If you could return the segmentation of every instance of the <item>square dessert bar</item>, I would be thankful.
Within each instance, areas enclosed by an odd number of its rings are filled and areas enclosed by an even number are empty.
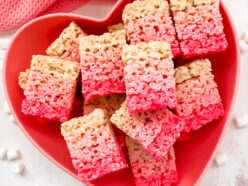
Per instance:
[[[183,126],[183,121],[166,108],[159,109],[154,111],[146,112],[135,114],[129,114],[126,102],[121,105],[120,109],[115,112],[112,116],[110,120],[113,124],[129,136],[131,137],[139,143],[158,161],[162,161],[163,157],[164,157],[180,135],[181,130]]]
[[[64,29],[58,38],[48,47],[46,51],[47,55],[55,57],[59,57],[61,59],[77,62],[80,62],[79,49],[78,38],[81,36],[86,36],[87,34],[83,32],[79,26],[74,22],[71,22],[68,27]],[[25,89],[27,81],[30,71],[31,70],[27,68],[25,72],[20,72],[20,74],[18,78],[20,88]]]
[[[196,130],[215,119],[221,118],[224,114],[224,110],[221,98],[218,90],[217,85],[214,80],[214,76],[211,72],[211,62],[207,59],[199,59],[193,61],[187,65],[176,68],[175,73],[176,80],[177,86],[176,85],[177,98],[178,104],[174,111],[180,118],[184,120],[185,124],[183,131],[188,132],[192,130]]]
[[[177,105],[176,98],[175,85],[174,70],[174,64],[172,60],[172,56],[170,46],[167,42],[154,41],[147,43],[140,43],[136,45],[124,45],[122,53],[122,58],[124,65],[124,75],[126,90],[128,108],[129,112],[133,114],[141,112],[153,110],[168,106],[168,107],[173,108]]]
[[[101,109],[96,109],[88,115],[81,117],[72,119],[62,124],[61,128],[61,132],[67,144],[68,149],[69,149],[73,164],[78,173],[79,178],[84,182],[91,181],[105,175],[119,170],[127,167],[124,155],[123,155],[121,150],[117,143],[111,126],[108,121],[108,115]]]
[[[178,178],[175,160],[175,156],[174,152],[173,147],[169,150],[168,154],[165,156],[161,162],[157,162],[145,149],[134,140],[130,137],[126,137],[126,141],[129,157],[130,162],[132,169],[136,186],[158,186],[160,185],[169,186],[172,184],[177,182]]]
[[[131,44],[137,44],[141,42],[158,41],[164,41],[168,42],[171,46],[172,53],[174,57],[180,56],[180,50],[179,45],[176,34],[175,28],[173,24],[172,18],[170,14],[169,6],[167,0],[145,0],[143,1],[135,1],[132,3],[127,4],[123,11],[122,17],[125,27],[127,33],[127,37]]]
[[[84,97],[86,101],[88,101],[95,97],[107,95],[116,93],[117,94],[121,94],[125,93],[125,85],[123,77],[123,64],[121,58],[121,53],[123,44],[126,44],[126,35],[124,30],[120,30],[112,33],[106,33],[102,35],[98,36],[92,35],[80,38],[80,51],[81,61],[82,83],[82,92]]]
[[[71,22],[68,27],[66,27],[55,41],[48,47],[46,51],[47,55],[51,56],[55,56],[66,60],[80,62],[79,47],[78,39],[82,36],[85,36],[88,35],[84,32],[82,30],[75,22]]]
[[[80,70],[80,66],[78,63],[69,61],[62,60],[56,57],[52,57],[39,55],[33,55],[31,63],[31,69],[29,74],[28,79],[24,93],[25,97],[22,104],[22,112],[27,115],[39,116],[45,118],[53,120],[57,120],[63,122],[69,119],[71,113],[76,90],[77,80]]]
[[[84,115],[90,114],[91,112],[97,108],[100,108],[104,110],[108,116],[108,119],[111,119],[110,118],[115,111],[119,109],[121,105],[125,100],[125,95],[121,94],[112,94],[110,95],[93,98],[91,101],[84,101],[84,105],[83,109],[84,111]],[[115,133],[117,141],[120,146],[121,147],[125,147],[125,136],[124,132],[123,132],[116,127],[114,125],[113,129]]]
[[[228,45],[224,31],[224,27],[222,21],[222,17],[220,13],[219,4],[219,0],[207,0],[209,1],[201,0],[171,0],[171,7],[173,14],[176,30],[180,45],[183,58],[187,58],[220,52],[225,50],[228,46]]]

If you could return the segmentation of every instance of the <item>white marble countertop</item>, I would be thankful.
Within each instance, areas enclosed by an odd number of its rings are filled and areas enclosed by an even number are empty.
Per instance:
[[[0,69],[0,141],[0,147],[13,148],[18,148],[22,153],[21,160],[25,165],[25,171],[23,175],[16,175],[11,172],[11,167],[14,162],[8,161],[0,161],[0,186],[32,186],[36,185],[45,186],[82,186],[83,184],[73,178],[54,165],[33,146],[16,125],[9,120],[9,116],[3,112],[3,104],[5,99],[3,94],[2,73]],[[237,129],[234,125],[232,120],[229,126],[219,150],[225,152],[228,157],[228,161],[225,165],[218,167],[213,163],[201,183],[200,186],[248,186],[248,149],[247,145],[248,139],[248,127],[243,129]],[[241,61],[241,74],[239,90],[235,108],[233,113],[233,117],[242,114],[248,114],[248,88],[247,84],[248,78],[248,51],[246,54],[242,54]],[[227,7],[234,21],[237,31],[239,35],[246,31],[248,32],[248,0],[223,0]],[[103,17],[111,8],[113,4],[113,1],[92,0],[89,4],[72,12],[93,17]],[[2,38],[11,37],[17,29],[13,29],[8,31],[0,31],[0,39]],[[93,7],[98,11],[91,11]],[[2,62],[0,59],[0,67],[2,67]]]

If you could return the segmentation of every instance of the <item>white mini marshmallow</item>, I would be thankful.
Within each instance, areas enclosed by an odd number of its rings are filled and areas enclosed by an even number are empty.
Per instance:
[[[11,169],[13,173],[18,174],[20,174],[24,171],[25,167],[23,163],[19,162],[18,162],[14,164]]]
[[[7,150],[6,148],[2,147],[0,147],[0,159],[5,159],[6,158]]]
[[[225,153],[221,152],[217,153],[217,154],[215,158],[215,161],[217,165],[217,166],[221,166],[225,164],[228,160],[227,155]]]
[[[11,115],[9,115],[9,120],[14,124],[16,124],[16,122],[14,117],[11,113]]]
[[[6,101],[5,101],[3,105],[5,105],[3,107],[4,111],[6,114],[10,114],[10,110],[8,105]]]
[[[248,126],[248,114],[246,115],[242,115],[235,117],[235,123],[238,128],[242,128]]]
[[[5,56],[6,50],[0,49],[0,59],[3,60]]]
[[[7,151],[7,159],[10,160],[15,160],[20,158],[21,154],[19,150],[15,149],[11,149]]]
[[[241,39],[242,37],[242,41],[243,39],[248,45],[248,32],[244,32],[242,35]]]
[[[4,38],[0,38],[0,49],[7,49],[8,45],[9,46],[11,39],[12,38],[6,38],[8,37]]]
[[[241,52],[247,52],[248,50],[248,42],[247,44],[244,40],[240,40],[239,45],[240,43],[240,48]]]

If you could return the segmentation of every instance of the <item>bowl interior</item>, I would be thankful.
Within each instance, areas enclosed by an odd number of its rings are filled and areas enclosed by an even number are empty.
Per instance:
[[[60,133],[60,123],[46,120],[24,115],[21,111],[21,104],[24,97],[23,92],[18,85],[18,78],[19,72],[23,71],[30,66],[31,57],[35,54],[45,54],[45,50],[49,45],[71,21],[75,21],[87,34],[100,34],[107,31],[107,25],[118,23],[121,19],[121,14],[123,7],[128,1],[119,1],[112,12],[104,20],[97,20],[83,17],[71,14],[55,14],[43,17],[30,22],[19,31],[14,38],[10,46],[6,57],[4,71],[4,81],[5,91],[10,108],[20,127],[33,144],[45,155],[53,162],[68,173],[77,178],[76,172],[73,167],[65,142]],[[178,185],[191,186],[197,183],[209,164],[215,150],[221,138],[228,119],[230,114],[237,88],[239,69],[239,52],[233,26],[227,13],[222,4],[221,9],[226,34],[229,44],[228,49],[224,52],[217,54],[208,56],[212,62],[213,70],[225,108],[226,114],[222,119],[213,122],[190,134],[190,139],[186,141],[177,142],[175,148],[179,177],[179,181]],[[93,182],[94,184],[103,186],[106,185],[133,185],[133,179],[130,169],[126,169],[121,171],[105,176]]]

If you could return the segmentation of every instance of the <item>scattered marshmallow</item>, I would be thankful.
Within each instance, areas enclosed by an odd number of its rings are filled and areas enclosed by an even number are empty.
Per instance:
[[[6,101],[4,103],[4,108],[3,106],[4,111],[6,114],[10,114],[11,113],[8,105]]]
[[[11,115],[9,115],[9,120],[14,124],[16,124],[16,122],[14,117],[11,113]]]
[[[13,173],[18,174],[20,174],[24,171],[25,167],[23,163],[19,162],[18,162],[14,164],[11,169]]]
[[[248,45],[248,32],[244,32],[242,35],[241,39],[242,37],[242,41],[243,39]]]
[[[21,154],[19,150],[15,149],[11,149],[7,151],[7,159],[10,160],[15,160],[20,158]]]
[[[6,158],[7,150],[6,148],[0,147],[0,159],[5,159]]]
[[[248,126],[248,115],[242,115],[235,117],[235,121],[236,125],[238,128],[242,128]]]
[[[244,40],[240,40],[239,44],[240,44],[241,53],[242,52],[247,52],[248,50],[248,42],[247,44]]]
[[[0,49],[7,49],[8,46],[11,40],[10,38],[1,38],[0,41]]]
[[[215,161],[217,165],[217,166],[221,166],[225,164],[228,160],[227,155],[225,153],[221,152],[217,153],[217,154],[215,158]]]
[[[4,50],[0,49],[0,58],[1,60],[4,59],[6,51],[7,50]]]

